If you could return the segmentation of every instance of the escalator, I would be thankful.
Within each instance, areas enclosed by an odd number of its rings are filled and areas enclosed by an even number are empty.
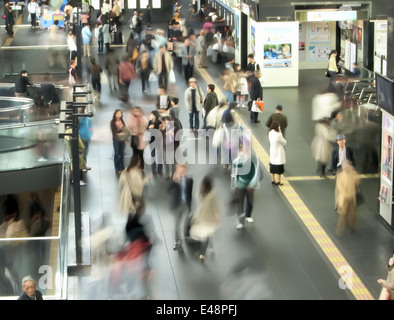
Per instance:
[[[0,97],[0,299],[8,299],[15,300],[22,292],[21,282],[24,276],[30,275],[36,280],[38,289],[43,293],[45,299],[67,299],[68,238],[70,189],[69,170],[69,161],[63,139],[58,138],[59,121],[53,116],[38,120],[33,113],[34,105],[33,100],[24,98]]]

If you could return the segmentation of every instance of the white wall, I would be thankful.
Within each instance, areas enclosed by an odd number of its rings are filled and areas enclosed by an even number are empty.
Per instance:
[[[299,62],[299,40],[299,22],[257,22],[251,19],[250,21],[250,25],[255,27],[255,44],[255,61],[259,64],[263,74],[263,87],[285,87],[298,86]],[[291,54],[290,63],[287,67],[282,65],[277,65],[277,63],[284,60],[264,59],[264,45],[274,47],[276,44],[281,45],[281,44],[290,45],[291,49]]]

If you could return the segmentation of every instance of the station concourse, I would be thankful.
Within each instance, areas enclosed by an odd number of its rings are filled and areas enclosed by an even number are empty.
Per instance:
[[[378,168],[370,167],[362,175],[361,188],[366,202],[357,208],[357,221],[354,233],[346,232],[340,237],[335,234],[337,214],[334,208],[335,176],[324,178],[316,176],[316,163],[312,157],[311,146],[315,128],[311,116],[312,99],[329,84],[321,70],[299,70],[299,87],[263,88],[265,109],[259,116],[260,123],[251,123],[247,109],[237,109],[235,116],[245,129],[251,129],[253,149],[263,166],[264,178],[255,193],[253,216],[255,222],[249,223],[241,230],[236,230],[236,216],[229,205],[231,177],[220,165],[189,164],[189,174],[194,180],[194,194],[205,175],[212,177],[221,203],[221,223],[212,240],[214,253],[208,254],[204,265],[187,248],[183,256],[174,250],[174,220],[167,191],[168,181],[160,177],[151,179],[146,188],[146,218],[154,239],[150,260],[153,271],[148,288],[143,287],[138,278],[130,280],[130,287],[112,293],[108,288],[111,265],[104,257],[91,251],[90,268],[67,274],[66,300],[141,299],[170,300],[377,300],[382,289],[376,280],[387,276],[386,264],[393,252],[394,234],[379,218],[379,181]],[[119,211],[120,190],[117,176],[114,171],[112,138],[110,124],[115,109],[123,110],[126,124],[131,108],[120,101],[117,92],[110,91],[105,71],[102,76],[102,92],[92,120],[93,130],[87,162],[91,169],[86,174],[86,185],[81,187],[81,209],[91,235],[109,226],[113,228],[109,243],[116,249],[122,238],[127,217]],[[3,82],[7,73],[9,79],[24,69],[28,70],[32,81],[41,81],[40,75],[50,72],[59,84],[67,84],[67,75],[60,65],[50,68],[47,62],[48,50],[44,47],[48,31],[16,26],[14,38],[10,40],[1,27],[0,65]],[[269,171],[269,152],[268,129],[265,122],[278,104],[283,105],[283,112],[288,118],[285,172],[281,187],[272,186]],[[226,66],[212,63],[207,57],[208,68],[194,68],[194,76],[205,93],[208,84],[215,83],[217,96],[223,100],[224,92],[220,75]],[[129,93],[132,106],[140,106],[146,116],[154,109],[157,96],[157,83],[153,83],[143,94],[139,80],[131,82]],[[176,60],[174,69],[177,82],[169,87],[168,94],[180,98],[180,119],[184,128],[188,128],[188,115],[183,103],[186,86],[180,61]],[[372,128],[349,128],[349,143],[357,152],[361,147],[357,135],[368,129],[378,137],[380,133],[379,125]],[[169,5],[165,14],[153,11],[153,28],[166,28],[171,13]],[[106,55],[98,55],[94,42],[91,47],[92,55],[104,69]],[[18,158],[18,151],[10,158],[1,157],[2,171]],[[83,58],[80,65],[83,69],[83,80],[88,81],[87,67],[91,64],[88,58]],[[340,272],[351,273],[351,288],[344,286]],[[119,58],[125,53],[125,44],[112,46]],[[132,30],[124,23],[121,28],[125,41]],[[128,144],[125,154],[125,164],[129,161],[132,151]],[[68,259],[75,259],[72,245],[68,249]],[[125,10],[124,22],[131,18],[132,10]],[[22,26],[29,23],[25,15],[18,21]],[[19,156],[20,166],[31,160]],[[68,240],[72,243],[74,234],[70,227]],[[182,9],[187,10],[189,2],[184,0]]]

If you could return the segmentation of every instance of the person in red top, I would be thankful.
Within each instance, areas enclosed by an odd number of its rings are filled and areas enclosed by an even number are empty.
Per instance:
[[[121,89],[122,89],[120,97],[123,102],[128,103],[129,101],[129,88],[131,81],[137,79],[137,77],[135,69],[133,64],[129,61],[127,56],[124,56],[120,64],[119,65],[119,84],[121,85]]]

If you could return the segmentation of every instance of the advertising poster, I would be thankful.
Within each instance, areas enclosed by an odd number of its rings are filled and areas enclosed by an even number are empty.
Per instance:
[[[292,66],[292,48],[291,29],[285,28],[268,28],[265,30],[264,47],[264,68],[288,68]]]
[[[310,23],[310,42],[329,42],[330,40],[330,33],[329,22],[312,22],[314,23]]]
[[[235,15],[235,49],[238,49],[239,47],[239,17],[236,13]]]
[[[321,46],[315,45],[313,46],[309,46],[309,60],[312,61],[327,61],[328,63],[328,57],[331,51],[331,47],[329,46]]]
[[[382,161],[382,176],[384,177],[385,181],[389,183],[391,185],[392,162],[392,142],[393,144],[392,138],[388,133],[384,132],[383,133],[383,140]]]
[[[256,37],[255,26],[252,25],[251,28],[251,53],[254,54],[255,54],[255,49]]]

